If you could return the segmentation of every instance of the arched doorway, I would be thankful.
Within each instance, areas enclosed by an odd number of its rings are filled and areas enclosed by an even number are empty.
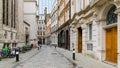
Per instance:
[[[78,29],[78,52],[81,53],[82,53],[82,30],[80,26]]]
[[[60,43],[60,47],[65,48],[65,32],[63,31],[60,32],[60,36],[59,38],[60,40],[59,39]]]
[[[117,38],[117,25],[114,25],[115,24],[117,23],[117,14],[114,13],[116,9],[116,6],[114,5],[109,10],[107,14],[107,17],[106,17],[106,26],[108,26],[108,28],[105,29],[106,35],[105,36],[106,36],[106,46],[105,47],[106,47],[106,61],[112,62],[112,63],[117,63],[117,50],[119,49],[117,47],[118,44],[117,44],[117,40],[118,38]],[[111,25],[114,25],[114,26],[111,26]],[[110,26],[110,27],[109,27]]]

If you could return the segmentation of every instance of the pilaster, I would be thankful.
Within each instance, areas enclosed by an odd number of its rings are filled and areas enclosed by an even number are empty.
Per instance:
[[[3,0],[0,0],[0,40],[2,40],[4,36],[3,33],[2,28],[3,30]]]
[[[120,67],[120,8],[118,8],[115,12],[117,15],[118,13],[118,23],[117,21],[118,27],[117,26],[118,31],[118,54],[117,52],[118,56],[118,68]],[[117,1],[118,0],[116,0],[116,1]]]

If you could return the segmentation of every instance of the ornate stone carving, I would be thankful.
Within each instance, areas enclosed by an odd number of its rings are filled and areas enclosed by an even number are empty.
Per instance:
[[[86,29],[87,28],[87,24],[82,24],[81,27],[82,29]]]

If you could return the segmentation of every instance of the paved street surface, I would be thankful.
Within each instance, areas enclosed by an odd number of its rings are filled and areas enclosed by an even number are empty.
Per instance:
[[[65,57],[58,53],[54,47],[43,46],[40,50],[40,52],[32,57],[23,62],[20,63],[14,66],[13,68],[74,68],[73,64],[65,58]]]
[[[15,58],[7,58],[1,60],[3,61],[0,61],[0,68],[11,68],[15,65],[19,63],[26,61],[25,60],[30,58],[36,54],[40,52],[35,48],[33,48],[33,49],[25,53],[22,53],[19,55],[20,59],[19,57],[20,61],[18,62],[17,63]]]
[[[76,53],[76,60],[73,60],[72,57],[72,51],[70,51],[60,48],[56,47],[58,48],[46,46],[41,46],[43,47],[39,50],[36,49],[38,48],[35,48],[25,53],[20,54],[20,61],[18,62],[15,61],[15,58],[12,58],[2,59],[2,61],[0,61],[0,68],[116,68],[118,67],[102,62],[98,61],[94,59],[91,59],[91,58],[78,53]]]
[[[57,46],[56,50],[62,54],[67,58],[68,58],[68,60],[74,63],[76,67],[77,68],[117,68],[117,66],[116,65],[112,65],[107,63],[96,60],[85,55],[78,53],[76,53],[76,60],[73,60],[72,57],[72,51],[69,51],[65,49],[61,48],[58,48]]]

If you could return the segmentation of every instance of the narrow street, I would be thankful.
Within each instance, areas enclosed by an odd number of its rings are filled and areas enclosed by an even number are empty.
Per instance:
[[[120,0],[0,0],[0,68],[120,68]],[[38,47],[42,47],[41,46],[43,47],[38,49]]]
[[[57,52],[55,48],[53,47],[46,46],[42,46],[42,48],[41,48],[39,53],[30,58],[23,62],[14,66],[13,68],[74,68],[74,65],[63,56]]]

